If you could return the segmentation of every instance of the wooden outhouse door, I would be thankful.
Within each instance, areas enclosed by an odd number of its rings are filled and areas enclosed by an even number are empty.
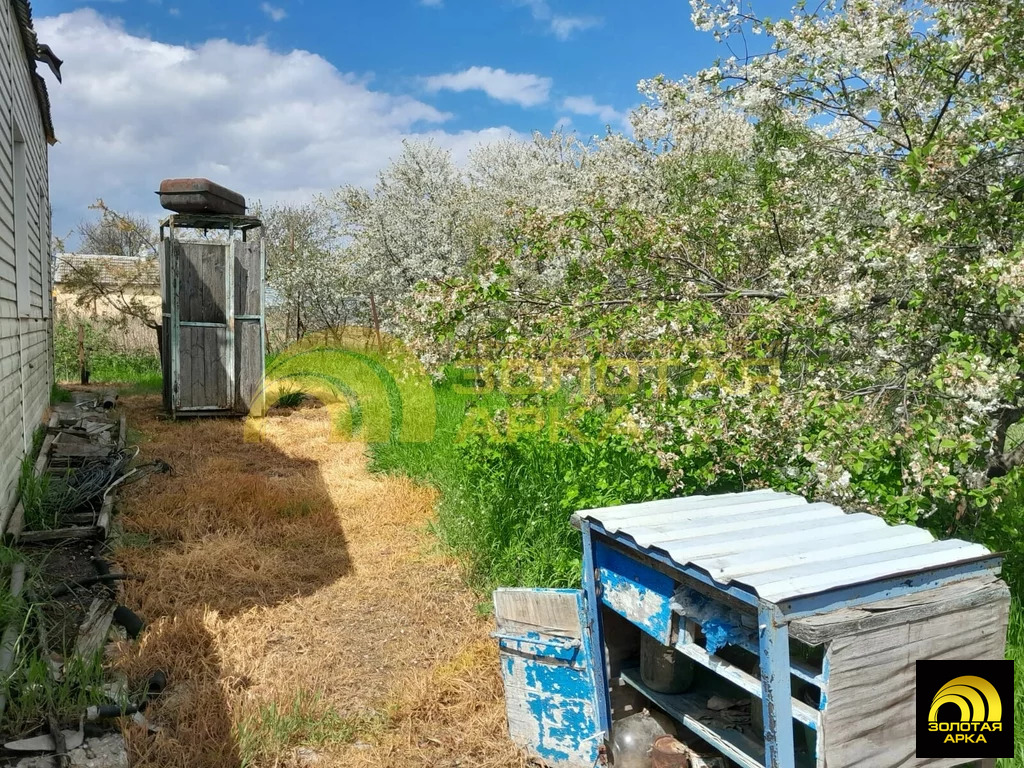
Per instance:
[[[174,413],[230,412],[247,413],[254,399],[262,391],[264,363],[264,255],[262,244],[233,240],[228,244],[177,241],[173,237],[165,241],[165,263],[169,269],[170,337],[170,395]]]

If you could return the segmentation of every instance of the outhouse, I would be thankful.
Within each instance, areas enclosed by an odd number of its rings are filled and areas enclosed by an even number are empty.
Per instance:
[[[265,366],[265,300],[266,256],[262,238],[254,239],[249,235],[263,225],[258,218],[241,214],[198,213],[175,213],[161,223],[162,354],[164,408],[175,417],[210,415],[244,415],[262,407]]]
[[[915,669],[917,660],[1003,660],[1010,594],[998,575],[1001,559],[982,546],[958,540],[936,541],[927,531],[907,525],[891,526],[879,518],[772,490],[667,500],[580,512],[574,518],[583,540],[583,590],[506,589],[495,592],[495,611],[511,738],[545,765],[584,768],[615,761],[614,738],[618,723],[646,710],[673,724],[679,738],[708,754],[745,768],[877,768],[967,765],[970,759],[916,759]]]

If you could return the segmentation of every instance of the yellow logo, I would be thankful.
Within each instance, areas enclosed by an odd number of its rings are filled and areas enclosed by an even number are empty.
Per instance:
[[[943,686],[933,698],[929,712],[929,731],[945,733],[944,743],[987,743],[984,733],[1002,731],[1002,702],[997,690],[985,679],[975,676],[963,676],[954,679]],[[939,708],[952,703],[959,709],[960,721],[938,721]]]

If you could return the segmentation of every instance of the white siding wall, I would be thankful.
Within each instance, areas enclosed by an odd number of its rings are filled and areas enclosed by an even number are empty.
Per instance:
[[[14,505],[20,464],[36,430],[41,425],[49,400],[52,377],[51,351],[52,337],[49,315],[50,233],[47,144],[36,95],[11,0],[0,0],[0,511]],[[15,137],[23,139],[26,158],[23,194],[15,196]],[[16,233],[15,220],[24,223],[24,231]],[[17,252],[19,242],[24,250]]]

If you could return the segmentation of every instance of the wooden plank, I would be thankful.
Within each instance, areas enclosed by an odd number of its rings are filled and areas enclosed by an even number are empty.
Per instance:
[[[113,518],[114,496],[112,493],[105,498],[96,521],[96,525],[102,532],[103,539],[109,537],[111,523]]]
[[[226,356],[228,352],[226,348],[227,329],[210,328],[206,330],[206,344],[205,348],[207,372],[207,395],[209,399],[208,405],[215,405],[222,408],[226,408],[228,403],[227,392],[227,385]]]
[[[236,259],[235,309],[236,315],[253,316],[262,315],[261,296],[262,296],[260,254],[260,243],[251,241],[237,244]]]
[[[192,328],[186,327],[181,327],[179,333],[179,348],[178,352],[179,368],[179,405],[184,409],[192,406],[192,381],[193,377],[192,360]]]
[[[29,531],[21,534],[19,541],[23,544],[43,543],[66,540],[78,540],[94,538],[99,535],[100,529],[96,527],[75,527],[48,531]]]
[[[219,338],[215,329],[202,328],[200,332],[203,340],[202,347],[204,358],[205,375],[203,383],[204,389],[204,399],[201,405],[206,406],[212,406],[219,405],[218,398],[219,381],[218,370],[220,366],[217,344]]]
[[[794,765],[796,757],[792,720],[793,715],[788,626],[779,620],[774,606],[763,604],[759,608],[759,623],[760,665],[762,684],[762,703],[765,749],[765,764],[773,768]]]
[[[83,659],[87,663],[101,651],[106,641],[117,605],[113,600],[96,598],[92,603],[80,627],[75,650],[75,654]]]
[[[111,446],[102,444],[92,443],[83,445],[71,443],[57,443],[53,450],[53,459],[64,458],[96,458],[108,456],[111,452]]]
[[[119,420],[118,434],[117,443],[116,443],[118,451],[124,450],[126,444],[127,434],[127,417],[126,413],[122,413]]]
[[[964,758],[938,759],[918,759],[914,757],[916,749],[916,660],[1004,659],[1010,600],[1008,590],[997,593],[986,590],[989,601],[958,611],[949,611],[943,602],[931,604],[932,616],[884,627],[871,631],[837,637],[830,644],[827,657],[829,668],[828,701],[823,714],[822,735],[829,768],[855,768],[893,765],[937,768],[964,764]]]
[[[212,269],[209,276],[208,291],[209,302],[208,315],[210,322],[216,322],[227,323],[227,308],[228,296],[226,284],[229,253],[229,246],[223,245],[214,245],[210,247],[208,258]]]
[[[899,624],[912,623],[945,612],[961,611],[1002,599],[1008,592],[1007,586],[989,573],[976,578],[944,585],[938,588],[842,610],[795,620],[790,625],[791,636],[810,645],[821,645],[835,638],[868,632]]]
[[[762,682],[758,679],[736,666],[716,656],[708,654],[706,650],[698,645],[691,642],[680,642],[675,646],[676,650],[740,688],[760,698],[762,694]],[[819,712],[795,698],[792,701],[793,718],[816,729],[819,722]]]
[[[508,588],[496,590],[493,594],[496,621],[500,632],[530,631],[577,639],[582,638],[581,619],[578,609],[576,592],[569,590],[542,590]]]
[[[58,435],[49,431],[57,427],[59,420],[59,414],[55,413],[51,415],[48,424],[48,433],[41,446],[39,454],[37,457],[34,469],[37,478],[43,473],[48,462],[50,449]]]
[[[236,383],[236,405],[239,412],[248,413],[263,383],[264,367],[262,356],[262,340],[261,323],[257,321],[236,321],[236,347],[235,351],[237,376]]]

